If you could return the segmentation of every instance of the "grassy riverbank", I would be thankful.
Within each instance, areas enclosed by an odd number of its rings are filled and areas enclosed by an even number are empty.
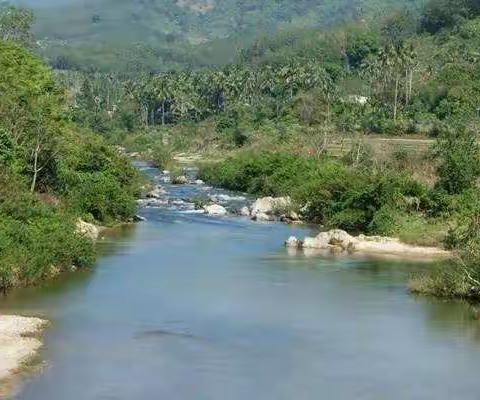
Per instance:
[[[311,158],[285,153],[276,153],[265,151],[250,151],[240,153],[222,162],[205,164],[201,170],[201,178],[210,183],[227,188],[264,196],[290,196],[294,202],[296,211],[302,214],[304,220],[322,225],[328,228],[338,228],[353,232],[397,236],[408,242],[416,244],[437,245],[442,242],[446,234],[446,218],[432,216],[429,211],[432,195],[430,188],[410,177],[407,173],[389,168],[379,168],[367,165],[355,166],[334,158]]]
[[[470,213],[477,209],[478,190],[474,186],[464,188],[457,193],[450,193],[445,189],[452,183],[449,179],[460,179],[452,172],[443,176],[442,170],[452,167],[448,161],[458,149],[451,148],[438,162],[438,175],[436,185],[430,186],[415,179],[393,159],[381,165],[372,163],[372,159],[366,159],[356,165],[347,158],[311,157],[282,152],[260,151],[242,151],[223,161],[204,164],[201,170],[201,178],[212,184],[261,196],[291,196],[296,212],[301,214],[304,220],[320,224],[327,228],[338,228],[353,232],[397,237],[407,243],[425,246],[439,246],[454,250],[458,257],[450,263],[433,268],[431,274],[415,277],[410,286],[414,292],[445,297],[478,297],[480,287],[477,280],[480,272],[477,266],[477,256],[480,246]],[[439,142],[438,148],[442,149],[446,142]],[[474,156],[470,162],[477,162]]]

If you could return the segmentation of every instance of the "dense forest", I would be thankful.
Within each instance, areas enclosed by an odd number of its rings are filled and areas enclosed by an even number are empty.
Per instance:
[[[112,73],[58,72],[58,77],[69,90],[76,121],[109,137],[138,130],[209,121],[212,117],[222,120],[215,122],[216,128],[235,133],[238,140],[264,125],[275,125],[287,131],[301,131],[313,126],[333,132],[398,135],[419,134],[435,137],[446,127],[470,125],[478,116],[479,92],[477,81],[477,63],[478,23],[475,6],[471,6],[468,12],[459,7],[457,17],[451,13],[452,4],[445,0],[427,6],[420,17],[406,9],[384,18],[381,24],[352,23],[328,31],[315,29],[297,30],[258,40],[250,47],[238,53],[235,62],[221,68],[175,70],[164,73],[139,73],[134,76]]]
[[[265,9],[251,6],[247,10],[260,18],[283,20],[278,7],[288,8],[286,29],[260,37],[237,52],[229,64],[207,68],[205,62],[182,62],[183,68],[174,68],[153,51],[151,61],[156,67],[88,71],[70,59],[49,58],[56,71],[52,72],[22,44],[43,55],[29,34],[30,13],[26,10],[5,8],[0,21],[4,41],[1,51],[5,72],[2,91],[10,94],[0,100],[4,179],[23,189],[3,193],[1,209],[5,216],[0,245],[6,258],[3,281],[33,280],[25,271],[42,271],[52,265],[84,262],[84,248],[77,255],[46,249],[55,259],[28,260],[24,248],[9,246],[14,240],[32,247],[37,236],[45,237],[42,221],[58,218],[59,223],[46,225],[73,233],[72,225],[62,226],[78,216],[103,223],[130,219],[134,212],[135,174],[128,162],[116,154],[106,143],[120,145],[151,159],[162,167],[169,165],[174,152],[195,152],[218,161],[202,166],[202,177],[211,183],[256,194],[291,196],[304,220],[350,231],[397,236],[410,243],[442,245],[454,250],[458,256],[454,263],[440,266],[431,275],[419,277],[411,284],[414,291],[445,296],[480,297],[478,180],[480,155],[477,136],[480,110],[480,88],[478,54],[480,38],[480,7],[475,0],[434,0],[422,5],[411,3],[374,19],[345,13],[338,2],[322,2],[320,7],[306,7],[305,3],[263,2]],[[204,2],[199,10],[197,2],[177,2],[175,6],[192,18],[209,18],[210,24],[200,24],[211,45],[217,38],[235,49],[235,30],[228,38],[215,14],[225,7],[238,16],[231,3]],[[421,139],[426,148],[394,146],[389,152],[371,145],[377,137]],[[23,224],[24,212],[15,207],[19,195],[31,206],[30,224]],[[347,10],[376,9],[376,2],[364,2]],[[254,18],[233,26],[246,35]],[[331,19],[332,26],[327,29],[320,16]],[[90,23],[102,25],[101,12]],[[18,278],[18,259],[25,260]],[[175,34],[192,35],[192,31],[180,30]],[[293,23],[311,18],[313,23]],[[132,59],[143,60],[142,52]]]

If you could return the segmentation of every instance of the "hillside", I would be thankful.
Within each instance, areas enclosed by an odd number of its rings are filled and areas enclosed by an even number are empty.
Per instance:
[[[302,0],[291,2],[284,0],[267,0],[263,1],[245,0],[119,0],[81,1],[51,0],[44,2],[36,0],[15,0],[14,3],[33,8],[37,18],[36,35],[43,51],[61,68],[94,66],[106,69],[140,59],[147,69],[168,69],[181,65],[206,66],[228,62],[238,50],[263,33],[309,27],[326,27],[350,21],[382,16],[393,9],[407,7],[416,8],[423,0],[382,1],[376,0]]]

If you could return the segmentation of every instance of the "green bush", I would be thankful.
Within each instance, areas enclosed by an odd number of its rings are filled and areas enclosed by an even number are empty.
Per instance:
[[[80,140],[68,141],[64,144],[62,155],[57,164],[58,176],[55,188],[65,197],[68,204],[81,215],[92,215],[97,222],[109,224],[117,220],[126,221],[134,215],[136,210],[135,200],[139,190],[140,179],[137,171],[126,158],[118,154],[100,138],[86,134]]]
[[[456,222],[451,224],[445,242],[446,246],[456,253],[456,259],[449,265],[440,267],[426,275],[415,278],[412,283],[413,291],[443,297],[458,297],[480,299],[480,203],[478,190],[470,190],[461,195],[449,196],[450,212],[452,216],[451,220]]]
[[[307,220],[352,231],[379,233],[392,231],[392,227],[386,227],[385,214],[390,209],[405,213],[410,211],[410,204],[415,203],[415,212],[428,206],[428,189],[408,176],[388,171],[380,171],[349,167],[337,161],[327,159],[317,160],[284,153],[262,152],[243,152],[223,162],[205,165],[201,170],[202,179],[213,184],[231,189],[260,195],[283,196],[288,195],[292,197],[298,208],[302,208],[304,216]]]
[[[444,190],[450,194],[458,194],[473,187],[476,183],[480,175],[480,148],[477,141],[477,135],[472,131],[462,128],[455,130],[447,130],[439,137],[436,147],[436,152],[437,156],[440,160],[440,165],[438,169],[439,181],[437,187]]]
[[[0,290],[14,286],[32,284],[58,273],[73,266],[82,267],[92,264],[94,259],[94,248],[92,243],[75,233],[75,216],[42,203],[33,195],[28,192],[26,186],[19,179],[9,175],[0,175]]]
[[[173,160],[173,155],[171,149],[164,145],[156,144],[152,149],[152,161],[156,167],[162,170],[167,169]]]

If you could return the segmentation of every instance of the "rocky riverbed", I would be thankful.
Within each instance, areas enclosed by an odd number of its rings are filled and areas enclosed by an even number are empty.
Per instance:
[[[231,215],[247,218],[259,222],[270,222],[279,221],[291,223],[302,223],[302,217],[289,197],[273,197],[253,198],[247,194],[235,193],[206,185],[203,181],[197,179],[197,169],[193,167],[184,168],[183,175],[173,178],[168,170],[158,173],[152,177],[154,184],[139,202],[141,207],[159,207],[187,213],[205,214],[212,217],[223,217]],[[301,240],[291,236],[286,242],[287,248],[302,250],[307,252],[328,250],[330,254],[349,253],[361,253],[369,255],[386,255],[401,258],[411,258],[427,260],[450,258],[452,253],[437,247],[422,247],[401,242],[398,238],[360,235],[354,236],[342,230],[321,231],[316,237],[307,237]],[[148,164],[141,164],[140,168],[149,170]]]

